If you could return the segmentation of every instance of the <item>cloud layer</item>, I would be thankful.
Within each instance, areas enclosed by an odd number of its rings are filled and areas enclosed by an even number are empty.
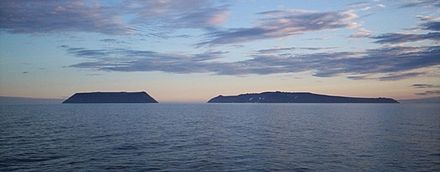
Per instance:
[[[0,1],[0,28],[10,32],[19,33],[37,33],[60,32],[68,32],[72,31],[77,32],[96,32],[108,34],[126,34],[131,32],[130,28],[116,15],[111,11],[99,4],[91,3],[87,1],[68,1],[46,0],[36,0],[34,1],[20,0],[14,1]]]
[[[61,1],[53,0],[17,0],[13,1],[0,1],[0,30],[15,33],[93,32],[111,35],[123,35],[139,33],[154,30],[171,30],[181,28],[197,28],[206,31],[205,40],[196,43],[197,46],[211,46],[277,38],[282,38],[309,32],[346,28],[357,32],[351,37],[361,37],[373,39],[376,44],[388,44],[382,47],[360,51],[326,52],[313,50],[327,50],[335,47],[292,47],[270,48],[253,51],[240,61],[232,62],[220,62],[229,52],[221,51],[208,51],[197,54],[161,52],[131,49],[127,48],[113,48],[92,49],[84,47],[61,46],[68,54],[85,59],[85,62],[72,65],[70,67],[109,71],[158,71],[174,73],[211,73],[221,75],[237,75],[256,74],[260,75],[309,71],[318,77],[329,77],[341,75],[346,75],[352,79],[375,79],[384,81],[397,80],[426,75],[426,72],[415,72],[411,70],[440,65],[440,49],[438,45],[440,38],[440,23],[436,17],[421,17],[422,23],[416,27],[419,31],[412,33],[387,33],[374,36],[357,22],[359,18],[354,10],[324,11],[326,12],[291,9],[266,11],[256,14],[258,19],[253,26],[240,28],[225,28],[217,27],[226,21],[229,14],[228,6],[208,0],[188,0],[182,1],[160,0],[125,0],[112,2],[95,0]],[[424,6],[435,1],[425,0],[419,0],[406,3],[400,7]],[[107,39],[100,39],[102,43],[122,44],[127,43],[111,37]],[[414,43],[418,41],[433,41],[435,44],[426,44],[407,46],[403,46],[399,43]],[[311,50],[308,54],[294,54],[292,50]],[[370,73],[382,75],[374,78],[369,77]],[[368,7],[359,3],[353,4],[363,8]]]
[[[92,32],[113,35],[120,35],[131,34],[141,32],[147,29],[152,29],[151,26],[160,27],[167,29],[182,28],[205,28],[215,26],[225,21],[228,13],[227,12],[226,6],[217,6],[212,2],[208,0],[188,0],[184,1],[152,0],[147,1],[137,0],[126,0],[112,3],[108,1],[90,0],[65,1],[51,0],[15,0],[13,1],[0,1],[0,29],[14,33],[43,33],[66,32]]]
[[[220,62],[215,59],[222,59],[228,52],[208,52],[197,54],[169,54],[150,51],[146,51],[123,49],[95,49],[75,48],[65,47],[68,53],[78,57],[89,59],[90,61],[72,65],[71,67],[110,71],[160,71],[174,73],[212,73],[220,75],[236,75],[257,74],[261,75],[283,73],[293,73],[307,71],[313,72],[316,77],[328,77],[351,74],[359,75],[376,74],[388,74],[378,79],[381,80],[398,80],[421,75],[425,73],[407,72],[416,69],[440,65],[440,46],[430,46],[428,47],[398,47],[371,49],[364,52],[349,52],[317,53],[297,55],[287,53],[283,54],[272,54],[262,53],[253,55],[250,59],[236,62]],[[351,79],[363,79],[361,77]]]

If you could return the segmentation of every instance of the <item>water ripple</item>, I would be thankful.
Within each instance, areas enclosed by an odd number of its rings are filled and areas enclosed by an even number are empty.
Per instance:
[[[164,104],[146,105],[132,104],[112,105],[101,104],[97,105],[10,105],[0,107],[0,171],[230,171],[440,171],[440,106],[432,105],[389,105],[359,104],[355,105],[289,104],[240,104],[196,104],[188,105]]]

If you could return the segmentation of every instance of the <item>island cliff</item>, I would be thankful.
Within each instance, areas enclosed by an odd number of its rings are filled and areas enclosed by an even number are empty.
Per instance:
[[[208,103],[400,103],[394,99],[388,98],[369,98],[349,97],[335,96],[323,95],[305,92],[280,92],[268,92],[258,93],[242,94],[235,96],[224,96],[220,95],[209,100]]]
[[[63,103],[158,103],[157,101],[145,92],[90,92],[86,93],[76,93],[72,96],[65,100]]]

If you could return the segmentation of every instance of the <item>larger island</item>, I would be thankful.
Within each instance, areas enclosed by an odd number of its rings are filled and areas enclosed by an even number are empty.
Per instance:
[[[388,98],[367,98],[353,97],[333,96],[317,94],[306,92],[282,92],[276,91],[278,92],[271,92],[253,93],[243,94],[232,96],[224,96],[220,95],[209,100],[208,103],[400,103],[394,99]]]
[[[85,93],[76,93],[72,96],[65,100],[63,103],[158,103],[157,101],[145,92],[89,92]]]

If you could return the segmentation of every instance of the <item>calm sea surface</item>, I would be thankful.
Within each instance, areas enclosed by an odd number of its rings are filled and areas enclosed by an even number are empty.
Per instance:
[[[0,105],[0,171],[194,171],[378,171],[440,171],[440,104],[434,104],[53,104],[49,105]]]

